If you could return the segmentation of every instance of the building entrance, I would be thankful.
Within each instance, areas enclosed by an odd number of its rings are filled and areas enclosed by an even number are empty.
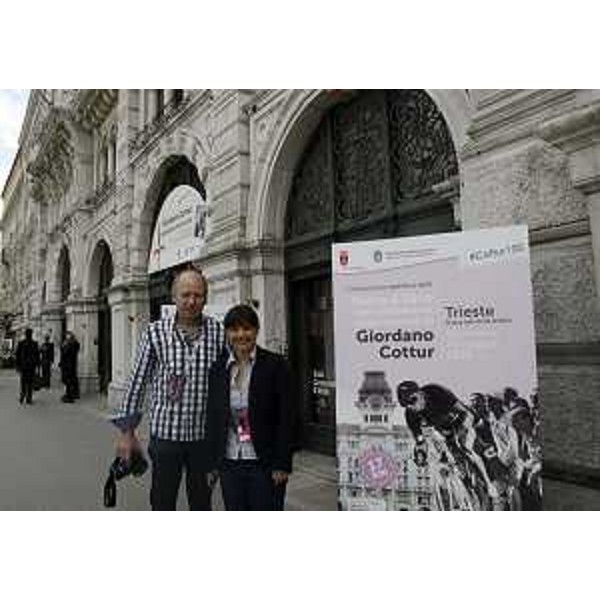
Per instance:
[[[295,171],[287,204],[285,254],[289,315],[288,323],[290,360],[295,372],[295,389],[299,391],[299,412],[302,416],[301,443],[306,448],[331,454],[335,453],[335,386],[331,264],[331,247],[332,243],[446,232],[456,229],[453,205],[459,198],[458,167],[455,150],[445,121],[431,98],[422,90],[366,90],[348,95],[325,115],[309,141]]]

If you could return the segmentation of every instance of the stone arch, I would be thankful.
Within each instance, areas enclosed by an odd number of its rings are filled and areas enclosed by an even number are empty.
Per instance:
[[[73,286],[73,264],[71,260],[69,248],[66,244],[62,244],[58,253],[58,256],[55,281],[55,296],[57,301],[62,304],[67,302]]]
[[[253,196],[249,205],[254,208],[248,219],[248,234],[251,239],[268,240],[282,242],[284,237],[284,224],[290,188],[296,167],[314,132],[327,112],[337,101],[337,93],[342,93],[346,90],[291,90],[284,102],[278,117],[272,127],[270,137],[257,159],[258,169],[256,177],[257,185],[251,192]],[[428,94],[444,117],[458,156],[460,172],[460,149],[467,143],[467,132],[473,109],[466,90],[423,90]]]
[[[102,265],[107,253],[112,263],[113,259],[113,253],[111,247],[106,238],[103,236],[95,240],[91,246],[91,255],[86,261],[88,268],[83,291],[85,297],[94,297],[98,296],[100,287],[101,271]],[[88,257],[90,254],[88,251]]]
[[[134,250],[132,260],[132,268],[141,273],[145,273],[152,234],[152,227],[161,186],[165,175],[177,160],[184,158],[196,169],[199,178],[206,192],[210,186],[211,161],[210,144],[191,132],[183,129],[166,136],[152,152],[148,158],[147,162],[136,177],[134,192],[132,239]]]

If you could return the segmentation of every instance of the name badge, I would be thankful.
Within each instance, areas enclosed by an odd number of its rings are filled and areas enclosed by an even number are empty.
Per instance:
[[[249,416],[248,409],[242,409],[234,411],[235,424],[235,428],[239,443],[250,442],[252,438],[251,435]]]
[[[176,403],[180,402],[182,398],[186,379],[184,375],[170,374],[168,378],[167,387],[167,397],[170,402]]]

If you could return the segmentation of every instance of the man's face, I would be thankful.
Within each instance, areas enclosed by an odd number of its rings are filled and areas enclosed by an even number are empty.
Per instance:
[[[177,308],[177,312],[179,316],[186,320],[195,320],[201,316],[206,300],[206,291],[202,277],[199,274],[191,272],[184,272],[179,278],[175,286],[174,293],[174,300]]]
[[[228,341],[236,356],[240,355],[245,356],[249,355],[253,350],[256,344],[258,330],[254,327],[248,324],[239,323],[227,328],[226,333]]]
[[[419,412],[425,409],[425,396],[422,391],[418,391],[411,394],[409,398],[410,403],[407,407],[414,411]]]

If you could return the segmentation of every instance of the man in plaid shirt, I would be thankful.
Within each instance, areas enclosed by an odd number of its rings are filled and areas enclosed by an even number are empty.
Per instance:
[[[206,406],[208,386],[208,374],[211,366],[225,348],[224,330],[219,322],[203,314],[207,293],[207,283],[202,273],[192,268],[186,268],[175,277],[172,291],[177,310],[175,318],[161,320],[150,324],[141,339],[127,392],[113,421],[120,431],[117,443],[117,454],[129,462],[132,452],[141,452],[141,445],[135,431],[141,421],[146,387],[150,383],[150,436],[149,452],[152,463],[152,483],[150,501],[153,510],[175,510],[179,486],[185,468],[188,504],[191,510],[211,510],[211,486],[207,476],[206,423]]]

